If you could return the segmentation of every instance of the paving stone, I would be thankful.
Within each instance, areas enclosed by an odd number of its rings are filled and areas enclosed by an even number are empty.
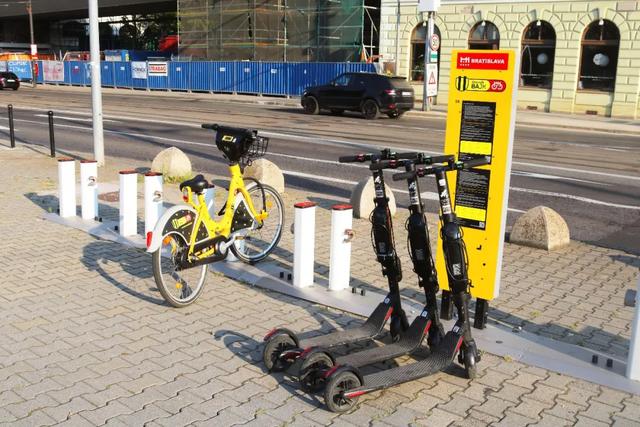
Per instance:
[[[452,424],[456,422],[460,422],[463,418],[455,414],[436,408],[434,408],[426,413],[425,415],[420,416],[415,419],[415,423],[419,425],[440,426],[447,426]]]

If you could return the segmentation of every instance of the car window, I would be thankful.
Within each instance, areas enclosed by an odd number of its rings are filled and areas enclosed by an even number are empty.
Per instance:
[[[336,78],[334,81],[335,86],[343,86],[341,87],[348,86],[348,85],[351,79],[351,76],[347,74],[345,74]]]

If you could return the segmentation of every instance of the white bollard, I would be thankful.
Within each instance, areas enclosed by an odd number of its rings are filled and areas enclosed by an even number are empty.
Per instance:
[[[628,360],[627,365],[626,376],[631,379],[636,381],[640,381],[640,280],[638,281],[635,304],[635,312],[631,330],[631,334]]]
[[[353,237],[352,223],[353,213],[353,206],[346,204],[341,204],[332,206],[330,254],[329,290],[342,290],[349,287],[350,277],[351,241]]]
[[[94,220],[99,216],[98,211],[98,185],[97,178],[98,174],[97,161],[93,160],[81,160],[80,165],[81,204],[81,218],[87,220]]]
[[[316,204],[311,201],[295,203],[294,228],[294,243],[293,266],[293,285],[297,287],[304,287],[311,286],[314,282],[315,229],[315,222]]]
[[[158,220],[164,211],[163,200],[163,177],[162,173],[152,172],[147,172],[144,176],[145,223],[145,237],[148,233],[153,231]]]
[[[75,160],[70,158],[59,158],[58,163],[59,195],[59,213],[60,217],[71,217],[76,216],[76,192],[75,169]]]
[[[119,204],[119,233],[123,236],[131,236],[137,234],[137,172],[132,170],[119,171],[120,180],[119,181],[120,185]]]

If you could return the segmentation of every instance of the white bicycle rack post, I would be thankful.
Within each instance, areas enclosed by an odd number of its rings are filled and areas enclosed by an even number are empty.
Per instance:
[[[315,230],[315,224],[316,204],[308,201],[295,204],[294,227],[294,243],[293,266],[293,285],[296,287],[307,287],[313,285],[314,281]]]
[[[119,171],[120,180],[119,181],[120,186],[119,205],[119,233],[123,236],[131,236],[137,234],[137,172],[132,170]]]
[[[350,277],[351,243],[353,236],[352,224],[353,210],[351,205],[339,204],[332,207],[331,228],[330,253],[329,290],[342,290],[349,287]]]
[[[58,161],[59,196],[59,215],[64,218],[76,216],[76,192],[75,169],[75,160],[70,158],[60,158]]]
[[[635,306],[635,311],[632,325],[628,359],[627,364],[626,376],[631,380],[640,381],[640,281],[639,279],[636,292],[631,291],[629,296],[631,301],[627,301],[626,305]]]
[[[144,177],[145,223],[145,236],[150,232],[152,232],[158,220],[164,211],[163,200],[163,176],[161,173],[153,172],[147,172]]]
[[[97,161],[93,160],[81,160],[80,165],[81,204],[81,217],[85,220],[94,220],[99,216],[98,211],[98,184],[97,180],[98,174]]]

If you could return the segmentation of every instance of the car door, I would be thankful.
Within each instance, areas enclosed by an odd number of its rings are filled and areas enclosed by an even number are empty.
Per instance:
[[[345,105],[348,88],[351,80],[351,74],[345,74],[340,75],[334,79],[329,88],[327,92],[327,97],[326,106],[329,108],[335,108],[342,109],[346,108]]]
[[[352,74],[348,85],[344,92],[344,96],[342,101],[346,108],[354,110],[359,110],[362,102],[366,94],[368,82],[368,77],[364,74]]]

